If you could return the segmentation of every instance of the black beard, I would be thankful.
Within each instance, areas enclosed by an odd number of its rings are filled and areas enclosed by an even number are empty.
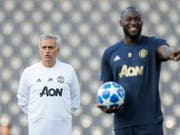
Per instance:
[[[142,28],[140,28],[140,29],[136,35],[132,35],[124,28],[123,27],[124,34],[132,40],[133,40],[133,41],[138,39],[141,34]]]

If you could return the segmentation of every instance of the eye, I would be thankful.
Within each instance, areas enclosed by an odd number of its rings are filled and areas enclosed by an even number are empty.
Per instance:
[[[54,49],[54,47],[52,46],[47,47],[50,49]]]
[[[141,18],[138,17],[134,19],[137,21],[141,21]]]
[[[125,21],[129,21],[127,22],[131,21],[131,18],[126,18]]]
[[[45,49],[46,49],[46,46],[43,46],[40,48]]]

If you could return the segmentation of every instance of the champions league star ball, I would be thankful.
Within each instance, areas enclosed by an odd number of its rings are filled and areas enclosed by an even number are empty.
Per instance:
[[[103,84],[102,85],[98,90],[97,97],[97,99],[99,104],[104,107],[111,108],[115,106],[115,107],[119,107],[124,103],[125,97],[125,91],[123,87],[119,84],[115,82],[107,82]]]

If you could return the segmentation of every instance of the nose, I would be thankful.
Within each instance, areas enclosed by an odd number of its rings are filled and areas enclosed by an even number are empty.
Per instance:
[[[49,52],[49,48],[47,47],[45,50],[45,52]]]
[[[133,25],[138,23],[137,22],[135,19],[134,19],[132,19],[130,23]]]

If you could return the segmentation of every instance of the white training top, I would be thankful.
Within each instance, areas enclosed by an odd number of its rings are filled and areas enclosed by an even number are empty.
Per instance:
[[[29,125],[29,135],[61,135],[61,131],[60,129],[67,126],[62,127],[58,127],[58,120],[61,126],[64,120],[72,119],[72,111],[77,109],[80,105],[80,93],[78,81],[76,74],[72,66],[68,64],[60,62],[61,61],[56,60],[56,63],[54,67],[48,68],[44,66],[40,62],[29,67],[24,70],[20,79],[17,95],[18,100],[18,104],[24,113],[28,115]],[[40,133],[37,131],[42,129],[44,130]],[[47,134],[48,131],[52,134]],[[56,124],[53,127],[53,123]],[[51,126],[46,127],[50,124]],[[55,131],[58,130],[58,133]],[[54,127],[60,128],[58,129]]]

